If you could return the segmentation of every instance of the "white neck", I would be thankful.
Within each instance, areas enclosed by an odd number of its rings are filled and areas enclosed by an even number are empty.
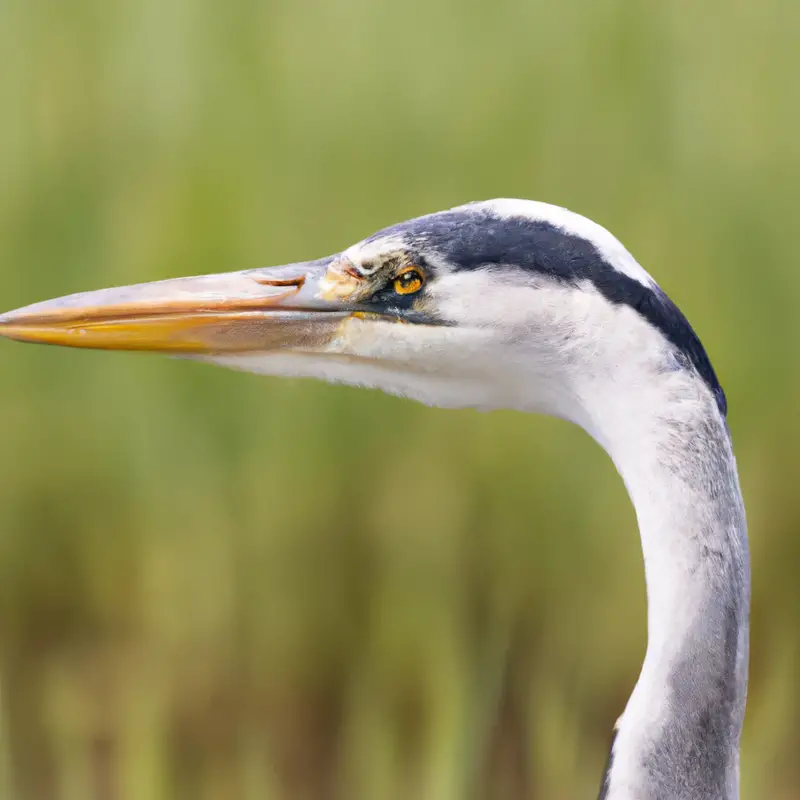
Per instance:
[[[685,395],[671,403],[665,396],[662,404],[645,403],[648,414],[635,402],[600,406],[601,413],[585,425],[606,448],[624,479],[637,513],[644,557],[648,602],[648,647],[640,677],[618,726],[601,797],[611,800],[731,800],[738,798],[739,742],[744,712],[747,677],[749,594],[750,579],[745,517],[728,429],[709,392],[700,385],[690,403]]]
[[[707,385],[633,309],[611,305],[589,288],[527,286],[523,280],[499,285],[486,273],[470,273],[473,295],[461,281],[457,300],[443,304],[454,319],[468,307],[474,326],[463,329],[445,326],[426,329],[424,350],[415,327],[385,323],[381,337],[373,336],[368,325],[352,319],[334,355],[273,354],[255,359],[214,359],[240,368],[282,375],[323,377],[327,380],[374,387],[439,406],[503,407],[564,417],[582,426],[606,449],[622,475],[637,512],[644,556],[648,599],[648,649],[639,680],[618,726],[604,797],[608,800],[735,800],[738,796],[738,755],[747,681],[749,573],[745,518],[728,428]]]

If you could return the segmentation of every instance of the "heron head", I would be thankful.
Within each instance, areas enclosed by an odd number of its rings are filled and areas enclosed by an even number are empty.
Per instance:
[[[564,209],[532,201],[498,200],[468,205],[407,221],[383,230],[333,256],[309,262],[94,291],[40,303],[0,316],[0,334],[18,340],[88,348],[156,351],[196,358],[262,374],[307,377],[377,388],[440,406],[513,407],[575,417],[570,408],[590,386],[577,379],[644,358],[643,349],[670,348],[668,330],[655,331],[645,305],[680,314],[622,245],[602,227]]]

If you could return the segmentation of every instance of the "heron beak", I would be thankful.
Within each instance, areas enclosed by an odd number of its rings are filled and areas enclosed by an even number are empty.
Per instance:
[[[147,351],[183,354],[239,353],[291,347],[312,348],[326,344],[335,336],[339,325],[357,309],[326,289],[331,258],[319,261],[248,271],[169,280],[77,294],[32,305],[0,316],[0,336],[20,341],[84,348]]]

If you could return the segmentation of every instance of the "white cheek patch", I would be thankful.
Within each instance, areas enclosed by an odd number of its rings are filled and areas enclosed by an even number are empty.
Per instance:
[[[546,291],[553,282],[510,268],[501,272],[491,268],[449,273],[432,282],[429,288],[430,303],[444,319],[462,325],[497,328],[501,327],[510,331],[519,326],[525,325],[533,318],[539,317],[544,296],[541,291]]]
[[[520,402],[526,391],[524,384],[516,382],[517,373],[498,358],[494,333],[485,329],[419,325],[354,318],[349,318],[340,325],[337,333],[329,343],[313,350],[288,349],[272,352],[207,356],[200,359],[232,368],[266,375],[316,378],[331,382],[377,389],[427,404],[444,407],[490,409]]]

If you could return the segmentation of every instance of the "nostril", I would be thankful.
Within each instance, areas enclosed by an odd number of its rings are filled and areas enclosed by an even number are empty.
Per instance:
[[[257,284],[266,286],[287,287],[296,287],[299,289],[303,287],[306,280],[305,276],[300,276],[293,278],[289,278],[283,279],[254,276],[250,276]]]

